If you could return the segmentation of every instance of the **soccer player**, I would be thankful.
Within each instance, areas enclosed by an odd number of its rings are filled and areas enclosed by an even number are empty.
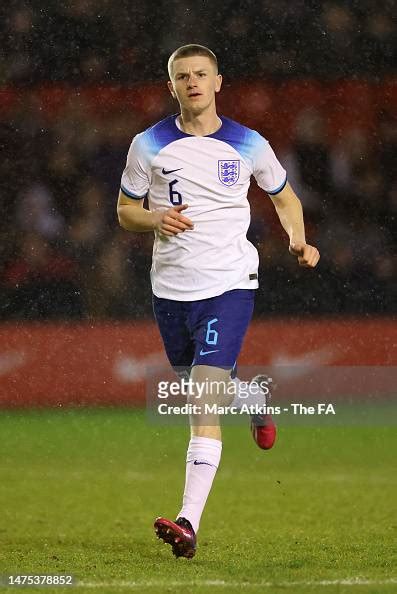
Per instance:
[[[251,174],[272,199],[281,223],[289,237],[289,250],[301,266],[315,267],[319,259],[318,249],[306,243],[301,203],[288,183],[286,174],[269,144],[259,133],[227,118],[217,116],[215,96],[221,89],[222,80],[214,53],[204,46],[191,44],[178,48],[168,61],[168,89],[179,104],[180,113],[168,117],[136,136],[132,142],[122,177],[117,209],[121,227],[134,232],[155,232],[151,273],[154,312],[170,363],[179,372],[186,370],[193,385],[215,382],[239,382],[231,377],[253,311],[255,290],[258,286],[258,252],[246,237],[250,221],[250,209],[247,197]],[[202,513],[220,461],[222,445],[219,418],[215,415],[190,416],[191,436],[187,452],[185,485],[182,507],[175,521],[160,517],[154,522],[157,535],[171,545],[175,556],[193,557],[196,549],[196,535]],[[262,449],[269,449],[274,443],[275,427],[270,416],[265,415],[251,420],[255,440]],[[214,402],[214,394],[204,394],[203,402]],[[148,198],[149,209],[144,208],[144,197]]]

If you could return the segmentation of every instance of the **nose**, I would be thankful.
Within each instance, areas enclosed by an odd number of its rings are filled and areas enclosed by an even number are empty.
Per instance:
[[[192,73],[190,73],[189,76],[187,83],[189,89],[196,86],[197,81],[197,77]]]

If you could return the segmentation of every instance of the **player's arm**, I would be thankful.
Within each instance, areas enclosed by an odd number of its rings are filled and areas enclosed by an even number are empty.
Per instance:
[[[272,200],[281,223],[289,238],[290,244],[289,249],[290,253],[298,257],[299,265],[306,267],[315,267],[319,260],[320,256],[317,248],[306,243],[302,204],[288,182],[280,192],[275,195],[271,195]]]
[[[145,232],[157,230],[162,234],[168,236],[176,235],[189,229],[193,229],[193,224],[191,220],[180,213],[188,207],[186,204],[173,207],[168,209],[152,211],[144,208],[144,199],[133,199],[129,198],[120,190],[118,199],[117,208],[118,219],[120,224],[124,229],[134,232]]]

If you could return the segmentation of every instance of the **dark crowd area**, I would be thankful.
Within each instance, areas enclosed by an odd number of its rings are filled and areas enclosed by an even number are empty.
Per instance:
[[[120,82],[124,84],[143,80],[155,80],[164,77],[164,63],[175,48],[188,42],[199,42],[212,48],[218,56],[223,68],[232,77],[251,75],[284,77],[311,76],[328,78],[354,75],[383,76],[393,71],[396,61],[395,1],[391,0],[355,0],[320,2],[312,0],[222,0],[148,0],[144,1],[110,0],[47,0],[41,3],[36,0],[11,0],[0,7],[0,29],[2,52],[0,63],[0,82],[23,85],[46,81],[67,81],[76,84]]]
[[[377,86],[390,77],[396,56],[395,32],[391,18],[392,3],[384,2],[238,2],[125,2],[74,0],[68,3],[46,2],[44,9],[34,2],[11,2],[0,8],[0,24],[3,52],[0,61],[0,89],[18,89],[19,99],[5,112],[0,111],[0,209],[0,320],[85,319],[137,319],[151,316],[150,266],[153,234],[129,234],[117,226],[116,207],[119,183],[132,136],[176,109],[169,99],[151,103],[145,114],[131,107],[99,115],[85,109],[74,93],[51,118],[28,90],[62,84],[71,89],[110,84],[123,88],[165,78],[166,59],[177,46],[194,40],[208,45],[217,52],[222,69],[230,79],[269,80],[273,86],[290,77],[302,80],[364,79]],[[260,288],[257,296],[256,315],[356,315],[393,314],[397,311],[396,256],[397,170],[395,163],[397,136],[396,105],[375,109],[373,127],[351,125],[337,135],[329,135],[328,110],[302,104],[283,143],[276,134],[275,150],[304,206],[308,241],[319,247],[322,258],[316,271],[302,270],[288,253],[288,241],[278,221],[269,197],[253,185],[250,195],[253,219],[248,236],[260,253]],[[258,108],[258,129],[273,142],[261,125],[261,114]]]

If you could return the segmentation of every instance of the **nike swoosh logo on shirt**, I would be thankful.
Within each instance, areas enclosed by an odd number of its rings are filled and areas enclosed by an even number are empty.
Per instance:
[[[216,350],[204,351],[201,349],[200,353],[199,353],[201,356],[206,355],[212,353],[219,352],[219,349]]]
[[[162,171],[163,175],[164,173],[165,175],[170,174],[183,169],[184,168],[179,168],[171,170],[165,170],[165,168],[163,168]]]
[[[206,462],[200,462],[196,460],[194,460],[194,465],[210,465],[211,467],[211,464]]]

